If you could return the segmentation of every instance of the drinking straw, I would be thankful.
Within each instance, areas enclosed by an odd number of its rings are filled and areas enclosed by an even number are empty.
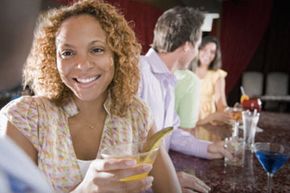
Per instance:
[[[242,95],[246,95],[246,94],[244,90],[243,86],[240,86],[240,88]]]

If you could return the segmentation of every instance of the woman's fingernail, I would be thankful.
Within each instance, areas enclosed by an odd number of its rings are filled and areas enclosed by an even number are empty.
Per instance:
[[[136,164],[136,160],[129,160],[124,163],[128,166],[135,166]]]
[[[143,170],[148,171],[150,171],[152,169],[152,165],[146,164],[142,166]]]
[[[154,178],[152,176],[148,176],[146,179],[147,184],[148,183],[152,183]]]

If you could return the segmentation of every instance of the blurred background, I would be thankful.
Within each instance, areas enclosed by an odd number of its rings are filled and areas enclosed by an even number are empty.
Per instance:
[[[118,7],[130,23],[143,47],[143,54],[147,51],[150,46],[153,35],[153,30],[156,20],[165,10],[174,6],[191,6],[206,12],[206,17],[203,36],[209,35],[213,35],[218,37],[221,43],[223,67],[221,67],[229,73],[226,79],[226,89],[228,102],[230,106],[239,100],[241,94],[240,90],[240,86],[244,85],[246,92],[251,92],[254,90],[252,97],[276,96],[274,101],[275,105],[269,105],[268,111],[282,111],[290,112],[289,86],[290,64],[290,16],[288,0],[106,0]],[[15,6],[7,5],[8,0],[1,0],[0,13],[4,15],[15,14],[14,19],[8,20],[4,20],[0,16],[0,24],[8,23],[7,27],[1,28],[0,45],[0,108],[10,100],[20,95],[23,60],[28,53],[31,40],[31,28],[38,13],[47,9],[63,5],[72,2],[69,0],[35,0],[15,1]],[[274,83],[274,91],[270,91],[268,80],[271,73],[278,73],[278,83]],[[256,72],[252,80],[246,82],[246,72]],[[11,39],[7,38],[5,34],[16,33],[15,38]],[[24,43],[18,44],[18,38],[25,39]],[[266,97],[262,108],[267,108],[264,104],[269,103]],[[23,52],[22,45],[26,48]],[[257,80],[260,80],[259,86]]]

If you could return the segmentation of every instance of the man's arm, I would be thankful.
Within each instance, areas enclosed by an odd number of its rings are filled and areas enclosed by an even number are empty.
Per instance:
[[[207,159],[209,159],[208,154],[208,147],[210,143],[211,142],[200,140],[195,137],[190,133],[179,128],[174,130],[171,136],[170,145],[170,149],[183,153],[187,155],[199,157]]]

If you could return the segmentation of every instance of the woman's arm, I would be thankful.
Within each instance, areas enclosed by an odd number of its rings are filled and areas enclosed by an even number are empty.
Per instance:
[[[175,169],[171,160],[168,154],[163,145],[161,145],[158,156],[157,157],[153,165],[153,167],[150,173],[154,178],[153,183],[153,189],[155,193],[181,193],[181,187],[179,182],[177,176]],[[150,136],[156,132],[156,127],[153,125],[149,132],[149,136]]]
[[[225,77],[221,77],[217,79],[215,86],[215,91],[214,96],[216,108],[216,112],[209,115],[203,119],[199,120],[198,119],[197,126],[206,124],[211,123],[212,123],[215,121],[220,121],[222,122],[230,120],[231,119],[230,114],[223,111],[228,107],[226,99],[225,90]]]
[[[218,112],[223,112],[228,105],[227,104],[225,92],[225,79],[224,77],[220,77],[217,81],[215,85],[215,101],[216,107]]]
[[[33,145],[18,129],[12,124],[8,121],[7,122],[5,130],[4,128],[5,134],[5,135],[9,136],[20,148],[24,150],[26,154],[30,157],[35,164],[37,164],[37,151]]]
[[[199,126],[207,124],[218,124],[220,121],[221,123],[228,122],[230,119],[231,121],[231,115],[227,112],[215,112],[208,115],[208,116],[203,119],[200,119],[197,123],[196,125]]]
[[[153,189],[155,193],[181,193],[181,187],[178,180],[175,169],[171,160],[168,154],[165,149],[162,146],[159,151],[159,154],[154,163],[153,168],[151,171],[151,173],[154,178],[153,185]]]

